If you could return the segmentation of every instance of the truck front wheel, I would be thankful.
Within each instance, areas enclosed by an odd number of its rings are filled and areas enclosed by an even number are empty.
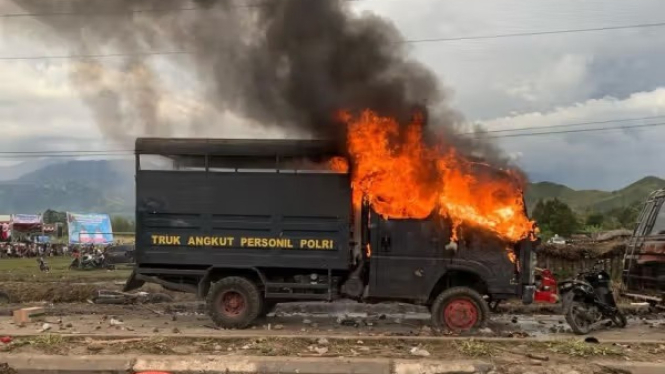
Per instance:
[[[263,308],[263,301],[258,288],[252,281],[242,277],[226,277],[215,283],[211,287],[206,299],[206,305],[208,313],[211,318],[216,325],[225,328],[243,329],[250,325],[259,315]]]
[[[439,295],[433,302],[431,310],[431,317],[434,327],[440,329],[447,329],[454,332],[464,332],[484,326],[490,313],[488,305],[477,291],[467,287],[455,287],[446,290]]]

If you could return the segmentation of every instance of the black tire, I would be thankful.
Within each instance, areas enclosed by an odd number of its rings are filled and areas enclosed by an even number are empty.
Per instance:
[[[431,310],[431,318],[433,326],[438,329],[446,329],[456,333],[465,332],[484,327],[490,314],[489,306],[480,294],[476,291],[467,287],[453,287],[443,292],[434,300]]]
[[[572,300],[570,305],[565,314],[565,318],[574,333],[578,335],[585,335],[589,333],[591,328],[592,322],[591,324],[588,320],[587,323],[582,323],[580,317],[577,313],[580,308],[583,304],[582,302],[576,300]]]
[[[617,311],[612,318],[612,321],[615,326],[619,328],[625,328],[627,325],[627,319],[625,315],[620,311]]]
[[[216,325],[223,328],[232,329],[242,329],[248,327],[259,315],[263,308],[263,299],[258,288],[251,280],[241,277],[227,277],[213,284],[206,298],[206,306],[208,314]]]

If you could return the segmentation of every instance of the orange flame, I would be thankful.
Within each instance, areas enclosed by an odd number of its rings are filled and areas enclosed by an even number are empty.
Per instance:
[[[349,165],[347,160],[345,158],[341,157],[333,157],[329,162],[329,166],[331,170],[341,173],[347,173],[349,169]]]
[[[348,151],[353,166],[352,184],[354,205],[358,208],[365,198],[375,211],[385,217],[397,219],[412,218],[420,219],[428,217],[434,212],[449,217],[453,224],[453,240],[457,240],[457,233],[460,223],[489,229],[509,241],[515,242],[530,236],[534,229],[534,222],[528,219],[525,212],[521,182],[511,171],[498,170],[485,165],[472,162],[451,148],[445,151],[436,147],[426,145],[422,138],[422,117],[416,117],[403,131],[395,119],[382,117],[367,109],[358,118],[342,112],[341,118],[348,126]],[[348,165],[339,160],[331,160],[331,166],[334,170],[343,171],[348,170]]]

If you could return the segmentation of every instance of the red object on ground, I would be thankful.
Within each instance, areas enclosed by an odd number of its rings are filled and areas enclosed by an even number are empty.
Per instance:
[[[553,275],[551,271],[547,269],[543,269],[540,274],[540,280],[538,288],[535,293],[534,300],[535,302],[544,303],[550,303],[554,304],[558,301],[559,297],[558,298],[557,282]]]
[[[8,344],[12,342],[12,338],[9,336],[5,336],[0,338],[0,342],[5,343],[3,344]]]

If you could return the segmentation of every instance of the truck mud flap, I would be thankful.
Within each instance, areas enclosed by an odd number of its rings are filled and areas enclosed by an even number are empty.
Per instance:
[[[134,270],[126,282],[124,287],[123,288],[123,292],[129,292],[137,289],[142,287],[145,283],[145,281],[137,279],[136,276],[136,271]]]

